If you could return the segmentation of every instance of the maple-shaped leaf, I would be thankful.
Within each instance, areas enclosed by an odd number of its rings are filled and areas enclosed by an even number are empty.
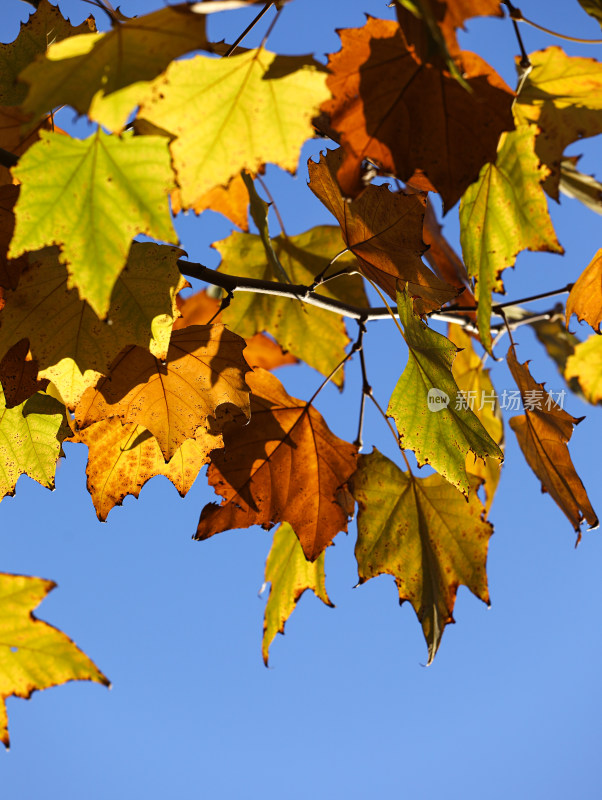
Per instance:
[[[531,67],[522,85],[514,109],[517,122],[535,123],[541,130],[536,142],[536,153],[541,161],[551,171],[544,183],[544,190],[557,201],[562,158],[565,148],[574,141],[599,134],[602,130],[602,64],[594,59],[568,56],[558,47],[552,47],[529,55]]]
[[[174,59],[188,52],[208,47],[205,18],[192,13],[186,2],[166,7],[115,25],[106,33],[75,36],[49,48],[44,57],[37,59],[20,74],[19,79],[29,84],[29,91],[22,105],[25,110],[40,116],[59,106],[68,105],[112,131],[119,131],[123,128],[131,111],[148,95],[150,84]]]
[[[47,0],[39,0],[36,11],[31,15],[26,23],[21,23],[19,35],[14,42],[6,44],[0,43],[0,104],[5,106],[20,105],[26,94],[26,86],[17,82],[17,76],[38,56],[45,53],[52,44],[77,35],[96,31],[94,17],[90,16],[78,26],[71,25],[70,20],[63,17],[58,7]]]
[[[167,196],[173,185],[170,161],[166,140],[161,137],[110,137],[100,129],[86,140],[82,141],[46,131],[41,132],[41,140],[28,149],[13,172],[22,183],[20,195],[15,208],[16,226],[9,252],[11,258],[55,244],[61,247],[61,259],[67,266],[70,277],[69,287],[76,286],[82,299],[86,300],[101,319],[107,315],[114,283],[126,262],[132,238],[138,234],[145,234],[175,244],[179,242],[171,221]]]
[[[166,360],[160,361],[147,350],[139,347],[126,347],[114,361],[106,378],[102,378],[95,387],[87,389],[75,410],[75,418],[79,429],[108,418],[117,417],[123,421],[140,425],[151,432],[157,440],[166,461],[170,460],[185,440],[200,435],[199,428],[216,432],[220,406],[232,404],[245,416],[249,417],[249,390],[244,380],[249,368],[242,355],[245,341],[219,324],[183,328],[173,333]]]
[[[398,311],[408,349],[408,362],[392,394],[387,412],[395,421],[400,438],[400,445],[415,452],[419,466],[427,463],[467,496],[470,486],[465,467],[468,453],[485,461],[488,457],[503,461],[503,454],[498,445],[472,410],[460,392],[452,373],[452,365],[458,349],[447,338],[431,329],[413,312],[411,296],[405,290],[398,293]]]
[[[343,49],[329,57],[328,67],[331,71],[327,84],[334,98],[321,107],[330,118],[332,127],[340,134],[346,157],[338,173],[339,182],[345,195],[356,196],[362,188],[360,177],[362,161],[367,158],[406,182],[418,170],[423,172],[434,189],[440,193],[446,210],[455,204],[469,184],[476,180],[483,163],[494,160],[500,132],[514,128],[511,110],[513,94],[497,73],[474,53],[462,53],[464,77],[471,90],[467,90],[448,73],[420,60],[406,41],[398,23],[369,17],[364,27],[339,31]]]
[[[6,408],[11,408],[22,403],[38,391],[45,391],[49,383],[48,379],[38,379],[39,366],[36,361],[29,356],[29,345],[27,340],[22,340],[11,348],[0,361],[0,383],[4,391],[4,397]]]
[[[220,213],[242,230],[248,232],[249,228],[248,211],[249,195],[241,174],[237,174],[224,186],[215,186],[204,194],[198,197],[191,208],[197,215],[209,209]],[[182,209],[180,190],[176,188],[171,195],[172,212],[177,215]]]
[[[344,158],[343,149],[322,153],[319,163],[308,161],[310,188],[336,218],[341,228],[345,245],[357,257],[361,272],[385,290],[391,297],[395,297],[397,280],[407,282],[413,295],[419,298],[418,306],[421,312],[437,308],[458,294],[457,290],[441,280],[422,262],[421,256],[427,248],[422,238],[426,200],[423,194],[392,193],[388,186],[369,186],[360,197],[350,203],[344,199],[337,181],[337,172]]]
[[[592,529],[598,526],[598,518],[592,507],[584,487],[572,463],[567,445],[572,435],[574,425],[579,423],[584,418],[574,418],[561,408],[545,390],[543,384],[536,383],[530,374],[527,363],[519,364],[512,346],[507,353],[507,363],[521,393],[526,413],[511,418],[510,425],[516,434],[519,444],[527,462],[542,483],[542,491],[548,492],[568,518],[578,535],[577,542],[581,539],[580,525],[583,520],[587,521]]]
[[[283,350],[275,341],[264,334],[258,333],[246,340],[246,347],[243,354],[245,360],[250,367],[259,367],[270,370],[287,365],[297,364],[299,360],[292,354]],[[209,324],[212,320],[223,321],[217,316],[221,305],[217,298],[209,296],[205,289],[182,300],[178,295],[178,308],[182,316],[174,322],[173,330],[177,330],[192,325]]]
[[[209,461],[209,452],[222,446],[221,434],[214,435],[202,429],[196,439],[186,439],[167,464],[157,441],[146,429],[134,423],[123,424],[116,418],[99,421],[65,441],[86,444],[89,450],[88,462],[86,467],[87,485],[99,520],[104,521],[112,508],[121,504],[127,495],[138,497],[143,486],[154,476],[163,475],[172,482],[182,497],[186,495],[204,464]]]
[[[54,489],[54,480],[57,461],[61,454],[61,442],[71,433],[65,418],[65,408],[54,398],[42,393],[37,393],[21,404],[10,409],[6,407],[3,394],[0,389],[0,499],[8,495],[14,495],[17,482],[21,475],[26,475],[49,489]]]
[[[375,449],[370,455],[361,455],[358,468],[351,482],[352,493],[358,503],[358,537],[355,550],[360,584],[380,574],[394,575],[398,587],[400,602],[410,601],[421,623],[428,648],[428,664],[432,663],[440,643],[445,626],[454,622],[453,612],[458,586],[464,584],[485,603],[489,604],[486,569],[488,543],[493,531],[492,526],[483,519],[483,507],[475,491],[471,491],[468,501],[438,474],[419,479],[410,472],[403,472],[391,461]]]
[[[284,634],[286,622],[292,613],[303,593],[309,588],[327,606],[334,607],[326,591],[324,565],[325,552],[313,562],[307,560],[295,532],[288,523],[283,523],[275,530],[272,545],[266,563],[264,584],[271,583],[270,591],[265,610],[263,631],[262,652],[264,663],[268,665],[270,647],[277,633]]]
[[[458,388],[489,434],[501,449],[504,445],[503,419],[498,398],[490,378],[490,371],[483,368],[481,359],[474,350],[471,338],[460,325],[450,324],[448,328],[448,338],[459,350],[453,362],[452,372]],[[484,486],[486,499],[485,506],[488,515],[490,510],[500,477],[501,465],[497,459],[488,456],[484,462],[476,459],[469,453],[466,458],[466,471],[480,479]]]
[[[356,469],[357,447],[340,439],[329,430],[320,414],[305,402],[289,396],[276,377],[263,370],[257,370],[246,377],[251,390],[251,421],[242,428],[234,422],[224,428],[224,449],[213,452],[208,473],[208,482],[223,499],[221,505],[210,503],[202,510],[195,538],[204,539],[222,531],[259,524],[269,530],[276,522],[288,522],[293,528],[308,560],[315,561],[339,531],[347,531],[347,513],[339,502],[344,493],[343,487]]]
[[[266,331],[286,350],[323,374],[328,375],[345,356],[345,348],[349,343],[343,317],[326,310],[288,298],[258,293],[236,293],[232,303],[220,314],[220,320],[240,335],[248,339],[259,332]],[[357,265],[352,255],[346,253],[329,268],[329,262],[346,247],[336,226],[319,226],[296,236],[288,237],[281,235],[272,239],[274,253],[293,284],[310,285],[315,277],[326,269],[328,275],[348,266],[352,269]],[[266,280],[282,280],[274,267],[268,262],[261,239],[258,235],[233,232],[228,238],[212,245],[222,255],[221,272]],[[368,304],[360,278],[345,276],[330,280],[319,288],[319,295],[365,308]],[[339,370],[333,380],[340,387],[343,383],[343,371]]]
[[[520,126],[517,130],[503,135],[495,163],[486,164],[482,169],[478,181],[469,187],[463,196],[460,207],[461,242],[464,259],[469,275],[477,279],[476,294],[478,302],[477,318],[481,340],[487,349],[491,348],[490,322],[493,291],[501,288],[499,277],[503,269],[514,265],[518,253],[523,250],[563,253],[563,249],[558,242],[548,211],[547,202],[541,183],[547,173],[534,151],[537,126]]]
[[[10,259],[7,254],[8,248],[14,233],[14,225],[15,221],[13,209],[19,195],[20,187],[11,185],[1,185],[0,190],[0,287],[7,289],[15,289],[18,283],[22,268],[28,264],[27,256],[22,256],[16,259]]]
[[[60,630],[36,618],[32,612],[56,585],[53,581],[29,576],[0,573],[0,741],[9,748],[8,719],[5,700],[11,696],[28,699],[34,691],[48,688],[74,680],[91,680],[110,687],[110,682],[84,653]]]
[[[602,248],[597,253],[573,286],[569,294],[566,305],[566,320],[567,328],[573,313],[577,316],[579,321],[585,321],[600,334],[600,324],[602,320]]]
[[[314,134],[311,120],[319,106],[328,96],[323,67],[311,58],[282,56],[260,49],[218,60],[202,56],[171,64],[164,76],[153,83],[153,95],[142,104],[139,116],[176,137],[170,144],[183,208],[193,208],[200,197],[215,186],[223,186],[244,168],[255,175],[265,163],[272,162],[292,173],[296,172],[301,145]]]
[[[17,290],[6,293],[6,305],[0,313],[0,359],[15,344],[24,339],[28,339],[32,354],[38,364],[40,375],[53,381],[67,406],[72,409],[87,387],[95,384],[101,374],[106,374],[112,361],[127,344],[145,347],[157,358],[166,359],[173,321],[177,314],[176,293],[188,284],[177,269],[177,260],[182,253],[178,248],[150,243],[133,242],[126,265],[119,275],[113,289],[107,320],[100,320],[87,302],[81,300],[76,289],[68,289],[68,275],[65,266],[58,261],[56,248],[48,248],[31,255],[31,264],[23,272]]]
[[[574,352],[567,360],[565,376],[568,381],[577,380],[585,398],[591,403],[596,404],[602,402],[602,337],[593,335],[583,342],[576,345]]]

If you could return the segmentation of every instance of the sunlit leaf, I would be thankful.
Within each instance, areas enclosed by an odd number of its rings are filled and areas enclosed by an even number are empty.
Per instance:
[[[602,336],[592,335],[584,342],[577,344],[573,354],[567,359],[565,377],[569,380],[577,380],[580,387],[586,399],[592,404],[602,403]]]
[[[602,248],[597,253],[578,279],[570,291],[566,306],[566,321],[567,327],[574,313],[580,321],[585,321],[600,334],[600,324],[602,320]]]

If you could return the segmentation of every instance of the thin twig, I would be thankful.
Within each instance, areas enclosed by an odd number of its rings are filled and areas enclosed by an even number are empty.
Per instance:
[[[516,22],[522,22],[531,26],[547,34],[564,40],[582,44],[602,44],[602,39],[588,39],[570,36],[550,29],[524,17],[521,11],[506,0],[502,0],[509,7],[509,14],[516,27]]]
[[[510,17],[512,21],[517,40],[521,53],[520,67],[524,70],[531,68],[531,63],[523,42],[516,20],[521,18],[515,16],[516,12],[521,13],[509,0],[502,0],[504,4],[508,7]]]
[[[307,408],[312,405],[315,399],[325,386],[331,381],[334,376],[355,353],[361,345],[361,341],[358,346],[358,340],[357,339],[350,351],[344,357],[331,371],[311,397],[306,404]]]
[[[366,331],[366,326],[363,320],[358,321],[359,330],[358,339],[359,345],[358,350],[360,357],[360,361],[362,376],[362,387],[359,418],[357,435],[354,443],[357,447],[360,452],[363,445],[363,440],[362,436],[363,432],[365,405],[365,398],[372,391],[367,379],[364,354],[363,349],[363,337]]]
[[[274,4],[274,2],[268,2],[245,29],[237,38],[224,54],[224,58],[231,56],[239,45],[261,19]]]
[[[320,285],[325,282],[324,277],[329,268],[343,255],[348,252],[348,248],[346,247],[335,255],[329,262],[323,270],[315,276],[313,281],[310,287],[310,291],[313,292]]]
[[[260,49],[264,48],[266,44],[268,39],[272,32],[280,16],[283,7],[280,4],[277,8],[277,12],[269,26],[260,44]]]

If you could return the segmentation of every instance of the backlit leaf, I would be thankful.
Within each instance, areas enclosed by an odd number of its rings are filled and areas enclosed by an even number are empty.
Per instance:
[[[28,358],[29,352],[29,346],[27,340],[22,340],[12,347],[2,358],[0,362],[0,382],[4,391],[4,396],[6,407],[11,408],[22,403],[38,391],[45,391],[48,385],[48,379],[38,379],[38,364],[34,359]]]
[[[592,335],[584,342],[577,344],[573,354],[567,359],[565,377],[569,380],[577,380],[580,387],[586,399],[592,404],[602,403],[602,336]]]
[[[237,174],[230,180],[226,186],[216,186],[197,198],[191,208],[197,215],[208,209],[221,213],[246,233],[249,229],[248,211],[249,195],[241,175]],[[182,209],[180,190],[176,188],[171,195],[172,212],[177,215]]]
[[[560,192],[568,196],[578,200],[595,213],[602,214],[602,184],[592,176],[580,172],[576,167],[577,157],[566,157],[561,160],[559,188]]]
[[[14,232],[14,225],[15,221],[13,209],[19,195],[20,187],[11,185],[0,186],[0,287],[8,289],[16,288],[22,268],[28,264],[27,256],[22,256],[16,259],[10,259],[7,254],[8,248]]]
[[[602,250],[598,250],[595,256],[580,276],[570,291],[566,306],[566,319],[567,327],[573,314],[577,315],[579,321],[585,321],[600,334],[600,324],[602,320]]]

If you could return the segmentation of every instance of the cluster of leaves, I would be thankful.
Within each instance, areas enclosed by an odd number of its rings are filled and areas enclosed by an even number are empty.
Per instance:
[[[551,48],[523,59],[518,91],[514,93],[481,57],[460,49],[455,32],[470,16],[503,14],[498,0],[397,0],[395,20],[369,17],[361,28],[340,31],[341,49],[323,66],[311,57],[287,56],[208,41],[205,20],[213,2],[179,3],[131,20],[99,0],[113,21],[109,31],[97,33],[93,17],[75,27],[47,0],[41,0],[13,43],[0,45],[0,271],[1,495],[12,495],[22,473],[51,489],[64,441],[88,446],[88,486],[99,520],[154,476],[165,475],[184,496],[205,464],[209,483],[221,500],[202,509],[195,537],[202,540],[228,529],[277,525],[264,576],[271,586],[265,614],[263,658],[306,588],[331,605],[325,586],[324,553],[358,506],[356,557],[360,583],[383,573],[395,576],[401,602],[410,601],[421,623],[432,662],[462,583],[487,603],[486,557],[492,527],[487,518],[499,477],[504,435],[499,405],[479,348],[492,353],[493,335],[531,321],[528,312],[514,306],[503,327],[492,326],[493,293],[503,291],[501,275],[523,250],[562,252],[550,220],[546,195],[556,199],[563,182],[585,197],[599,191],[562,155],[568,143],[602,132],[602,64]],[[0,699],[73,679],[107,680],[66,637],[28,615],[52,585],[39,579],[4,574],[0,579]],[[576,530],[598,520],[566,447],[578,420],[558,406],[517,359],[512,343],[506,357],[526,409],[510,421],[527,462]],[[374,401],[394,434],[406,471],[378,452],[360,456],[361,433],[350,443],[334,435],[310,400],[293,399],[271,369],[301,361],[342,387],[345,362],[358,357],[364,378],[362,401]],[[337,222],[295,236],[269,236],[267,207],[255,188],[268,162],[294,173],[304,141],[318,134],[339,145],[309,164],[310,188]],[[594,404],[602,401],[602,337],[578,343],[559,314],[532,322],[572,385]],[[407,347],[407,364],[384,411],[368,383],[362,346],[368,321],[392,316]],[[171,220],[175,212],[218,210],[241,229],[215,245],[223,260],[217,271],[186,261]],[[602,319],[602,251],[572,288],[565,311],[599,330]],[[430,203],[430,193],[439,193],[447,211],[459,201],[462,259],[444,239]],[[98,125],[87,139],[77,139],[54,126],[53,111],[66,105]],[[204,279],[225,292],[182,295],[187,277]],[[479,390],[494,399],[479,412],[461,403],[462,393]],[[424,478],[413,474],[405,450],[435,470]],[[451,321],[447,338],[427,324],[434,313]],[[382,297],[385,308],[370,308],[365,281]],[[428,409],[433,391],[449,400],[437,414]],[[347,336],[345,316],[358,321],[356,341]],[[0,738],[9,743],[2,703]],[[539,408],[528,402],[536,391],[545,399]],[[258,233],[249,232],[249,211]]]

